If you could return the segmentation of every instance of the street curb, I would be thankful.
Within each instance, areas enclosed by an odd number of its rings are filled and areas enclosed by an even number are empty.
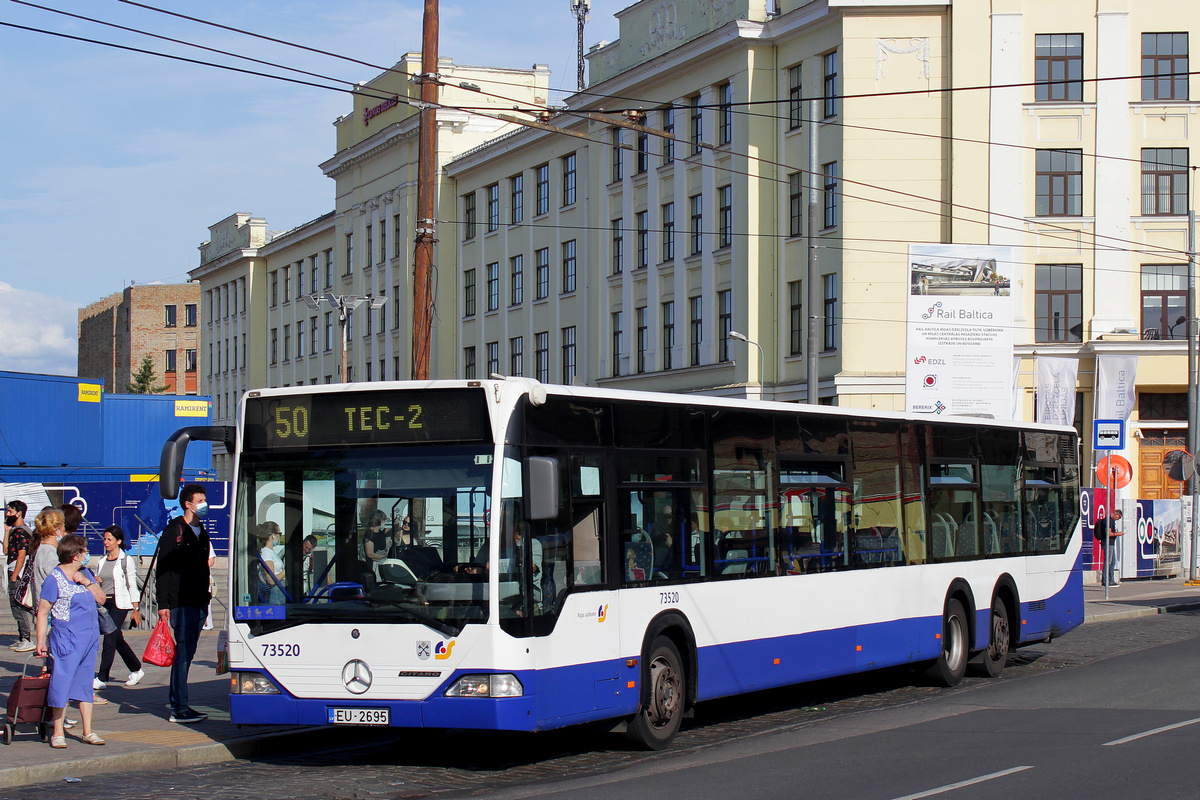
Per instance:
[[[1134,618],[1169,613],[1173,613],[1196,610],[1200,610],[1200,601],[1187,602],[1154,607],[1131,609],[1106,613],[1088,615],[1084,617],[1084,623],[1109,621]]]
[[[85,756],[67,761],[0,768],[0,788],[10,788],[58,780],[69,776],[84,777],[106,773],[163,770],[199,766],[292,751],[307,745],[305,739],[327,737],[328,731],[323,728],[305,728],[289,731],[268,733],[236,739],[226,742],[216,742],[172,748],[166,747],[140,752]]]

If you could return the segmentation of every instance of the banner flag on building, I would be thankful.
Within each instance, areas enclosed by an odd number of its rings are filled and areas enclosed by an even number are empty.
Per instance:
[[[1012,249],[1008,247],[976,245],[926,245],[910,244],[906,376],[906,409],[912,414],[989,416],[996,419],[1013,419],[1013,299],[1011,292]]]
[[[1077,376],[1078,372],[1078,360],[1074,358],[1037,357],[1037,422],[1049,424],[1074,425],[1075,417]]]
[[[1099,355],[1097,359],[1097,384],[1095,398],[1094,419],[1128,421],[1136,401],[1135,384],[1138,356],[1134,355]]]

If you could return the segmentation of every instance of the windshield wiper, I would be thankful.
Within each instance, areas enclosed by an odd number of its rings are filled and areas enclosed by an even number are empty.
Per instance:
[[[366,599],[369,603],[385,605],[399,609],[407,614],[415,621],[420,622],[433,629],[452,637],[457,636],[462,630],[443,621],[422,612],[414,609],[408,604],[398,600],[390,600],[382,598],[376,598],[368,595]]]

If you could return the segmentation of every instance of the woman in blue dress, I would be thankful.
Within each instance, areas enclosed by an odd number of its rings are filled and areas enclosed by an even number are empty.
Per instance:
[[[50,743],[52,748],[65,748],[64,715],[66,705],[73,700],[78,702],[83,726],[82,742],[93,745],[103,745],[106,741],[92,730],[94,668],[100,640],[97,606],[104,604],[105,596],[91,572],[82,567],[87,542],[80,535],[63,536],[57,547],[59,566],[50,573],[42,586],[37,611],[37,656],[52,655],[54,663],[46,702],[53,712],[53,732]]]

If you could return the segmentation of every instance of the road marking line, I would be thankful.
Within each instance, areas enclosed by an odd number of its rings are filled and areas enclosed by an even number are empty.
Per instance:
[[[894,800],[918,800],[980,783],[1031,769],[1034,766],[1019,766],[951,784],[925,791],[900,797]]]
[[[1112,746],[1119,745],[1175,729],[1195,724],[1200,722],[1200,717],[1189,720],[1135,734],[1119,739],[1104,743],[1102,746]]]

